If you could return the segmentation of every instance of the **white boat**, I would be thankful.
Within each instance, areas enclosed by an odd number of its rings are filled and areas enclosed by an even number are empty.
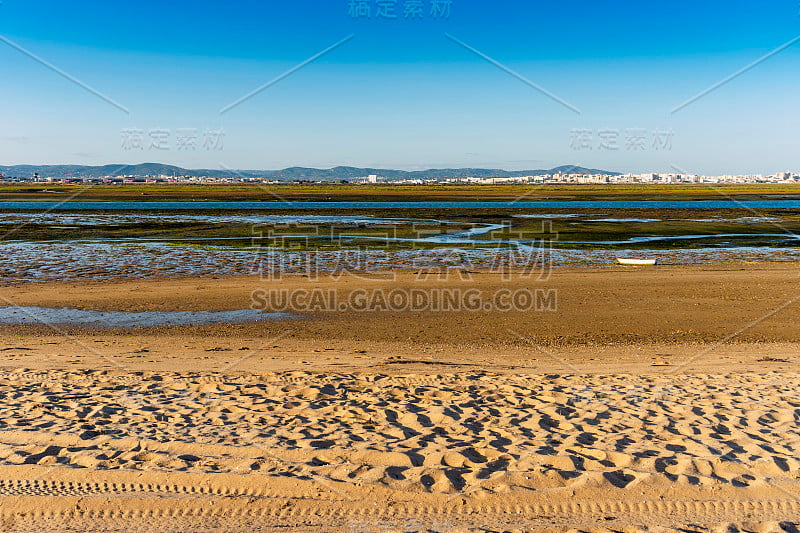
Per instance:
[[[622,265],[635,265],[639,266],[646,265],[657,265],[657,259],[642,259],[622,258],[616,257],[618,263]]]

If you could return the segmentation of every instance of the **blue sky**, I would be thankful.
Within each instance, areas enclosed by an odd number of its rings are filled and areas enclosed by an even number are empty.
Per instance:
[[[422,18],[404,18],[405,0],[393,2],[397,19],[378,18],[379,0],[367,0],[371,17],[352,17],[348,0],[203,2],[4,0],[0,6],[0,111],[0,164],[96,164],[159,161],[192,168],[271,168],[344,165],[401,168],[458,167],[545,168],[568,163],[620,171],[669,171],[675,167],[698,173],[765,173],[800,168],[800,106],[798,100],[800,42],[777,53],[679,111],[671,110],[800,35],[800,0],[701,2],[564,2],[451,0],[449,13],[431,14],[433,0],[422,0]],[[349,40],[224,113],[220,110],[350,35]],[[486,60],[480,53],[524,77],[530,85]],[[34,59],[32,54],[69,76],[70,80]]]

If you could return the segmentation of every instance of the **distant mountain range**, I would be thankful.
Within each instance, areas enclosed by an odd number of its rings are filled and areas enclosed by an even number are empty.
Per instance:
[[[620,173],[569,165],[560,166],[547,170],[531,170],[509,171],[498,169],[472,168],[446,169],[433,169],[418,171],[349,167],[341,166],[329,169],[294,167],[278,170],[227,170],[205,169],[185,169],[177,166],[155,163],[143,163],[132,165],[113,165],[93,166],[71,165],[26,165],[0,166],[0,173],[9,177],[30,178],[37,172],[40,177],[65,178],[96,178],[108,176],[140,176],[157,175],[262,178],[283,181],[309,180],[316,181],[336,181],[374,175],[391,180],[409,179],[471,177],[512,177],[534,175],[551,175],[560,173],[575,174],[603,174],[616,175]]]

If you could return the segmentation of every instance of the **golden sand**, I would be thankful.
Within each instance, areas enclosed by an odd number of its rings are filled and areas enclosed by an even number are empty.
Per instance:
[[[800,521],[799,399],[797,272],[785,267],[555,272],[548,284],[559,289],[559,308],[553,312],[428,313],[329,311],[290,322],[123,330],[6,326],[0,329],[0,515],[3,530],[279,531],[793,531],[788,523]],[[259,279],[234,279],[26,285],[3,288],[3,297],[14,304],[123,310],[238,309],[247,307],[251,290],[264,285]],[[391,288],[417,286],[416,276],[406,272],[389,281],[281,279],[281,287],[329,287],[345,293],[374,282]],[[504,282],[481,273],[467,283],[485,290],[529,281]],[[460,286],[465,280],[443,279],[423,286]]]

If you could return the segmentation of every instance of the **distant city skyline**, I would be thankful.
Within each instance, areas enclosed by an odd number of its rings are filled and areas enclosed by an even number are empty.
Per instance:
[[[709,175],[688,173],[677,167],[671,172],[619,173],[603,170],[564,165],[550,169],[533,169],[514,171],[499,169],[466,168],[456,169],[430,169],[422,171],[406,171],[395,169],[340,167],[325,169],[298,167],[274,170],[266,169],[226,169],[222,170],[204,169],[188,169],[156,163],[145,163],[136,165],[78,166],[74,165],[0,166],[0,180],[4,183],[22,182],[51,183],[68,183],[185,182],[215,183],[242,182],[334,182],[375,184],[383,182],[419,184],[431,183],[450,184],[466,183],[481,184],[530,183],[656,183],[800,183],[800,173],[792,171],[782,171],[769,174]]]
[[[800,170],[800,108],[797,104],[800,57],[800,19],[796,0],[759,4],[743,1],[662,4],[631,2],[526,3],[502,0],[490,4],[476,0],[263,2],[188,2],[117,4],[88,0],[78,4],[44,0],[4,0],[0,6],[0,61],[2,65],[0,165],[141,163],[154,160],[186,168],[280,169],[295,166],[326,168],[341,166],[411,170],[449,168],[548,169],[567,163],[623,173],[674,172],[715,176],[775,173]]]

